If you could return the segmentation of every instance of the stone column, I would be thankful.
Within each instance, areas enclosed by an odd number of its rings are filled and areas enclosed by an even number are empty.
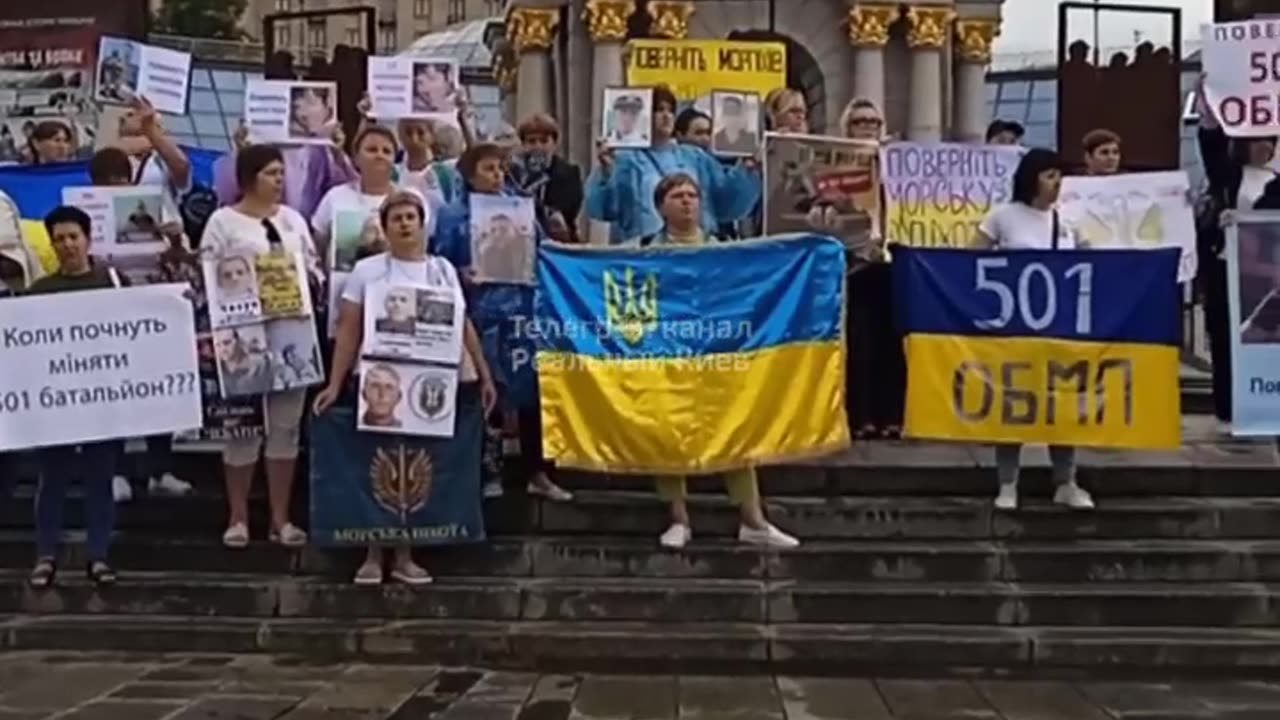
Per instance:
[[[963,142],[984,142],[985,130],[990,120],[986,104],[986,86],[985,75],[992,58],[992,45],[1000,30],[999,19],[963,19],[955,22],[956,44],[954,136],[956,140]]]
[[[593,66],[591,70],[592,102],[591,106],[592,132],[599,135],[604,111],[603,104],[604,89],[613,86],[621,86],[625,84],[623,61],[623,44],[627,37],[629,19],[635,10],[635,0],[587,0],[583,17],[593,43]]]
[[[902,13],[897,5],[860,3],[850,9],[848,15],[848,35],[854,49],[854,97],[869,99],[885,112],[885,77],[884,50],[889,40],[890,28]],[[836,134],[843,134],[846,130],[842,128]]]
[[[518,81],[516,91],[516,122],[536,113],[548,113],[552,111],[550,94],[552,89],[550,52],[559,20],[559,8],[536,8],[518,7],[511,10],[507,19],[507,37],[514,47],[518,56]]]
[[[647,6],[647,10],[652,19],[651,31],[653,35],[671,39],[687,39],[689,32],[689,20],[695,10],[693,0],[650,0]]]
[[[943,52],[955,11],[949,7],[929,6],[912,6],[907,11],[909,26],[907,39],[911,52],[911,90],[907,137],[912,141],[931,142],[941,141],[943,133],[942,81],[943,65]]]

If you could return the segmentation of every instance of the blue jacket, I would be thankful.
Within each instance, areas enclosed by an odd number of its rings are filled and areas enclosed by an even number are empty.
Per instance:
[[[537,377],[534,363],[535,335],[533,331],[534,287],[499,283],[468,286],[468,314],[481,338],[486,360],[500,389],[503,407],[514,410],[536,408],[538,404]],[[471,267],[470,191],[462,187],[456,201],[443,208],[430,243],[430,252],[449,259],[462,275]],[[535,224],[535,241],[539,246],[545,238],[543,228]],[[504,190],[504,197],[517,194]]]
[[[611,223],[611,243],[622,243],[654,234],[662,230],[663,221],[653,201],[654,190],[663,177],[681,171],[697,179],[702,196],[702,226],[710,235],[718,232],[722,224],[735,222],[749,215],[761,197],[761,179],[758,171],[739,165],[727,165],[697,146],[669,143],[664,146],[646,149],[621,149],[616,152],[613,170],[606,179],[598,169],[589,177],[586,189],[586,212],[591,219]]]

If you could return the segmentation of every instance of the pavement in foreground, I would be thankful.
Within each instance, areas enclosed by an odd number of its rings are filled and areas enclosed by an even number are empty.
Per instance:
[[[44,653],[0,654],[0,720],[807,720],[1259,720],[1280,718],[1280,681],[1081,682],[994,680],[851,679],[752,676],[728,677],[653,675],[553,675],[397,665],[327,664],[287,657]]]

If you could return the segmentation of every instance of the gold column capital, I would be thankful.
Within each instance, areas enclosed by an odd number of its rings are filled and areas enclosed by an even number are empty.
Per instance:
[[[650,0],[647,7],[648,12],[654,21],[651,28],[653,33],[662,37],[674,39],[684,39],[688,37],[689,31],[689,19],[695,11],[694,3],[690,0]]]
[[[908,8],[907,17],[909,24],[907,39],[909,47],[916,48],[941,49],[946,45],[950,25],[956,14],[953,8],[934,5],[915,5]]]
[[[515,91],[517,83],[518,72],[518,68],[504,65],[494,68],[494,78],[501,92],[506,93],[511,93]]]
[[[996,19],[962,19],[956,21],[955,26],[956,37],[958,42],[956,50],[958,55],[964,60],[968,62],[985,65],[990,63],[992,59],[992,49],[995,38],[1000,35],[1000,22]]]
[[[518,53],[534,51],[550,51],[559,21],[559,10],[555,8],[536,8],[518,7],[511,10],[507,17],[507,37]]]
[[[860,3],[851,7],[848,12],[848,34],[850,42],[856,47],[871,48],[884,48],[889,40],[890,28],[901,15],[900,7],[892,4]]]
[[[635,10],[635,0],[587,0],[583,14],[590,36],[594,42],[619,42],[626,39],[628,31],[628,20]]]

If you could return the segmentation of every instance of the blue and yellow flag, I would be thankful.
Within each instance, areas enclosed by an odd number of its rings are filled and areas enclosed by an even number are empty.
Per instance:
[[[844,247],[831,237],[797,235],[697,247],[601,248],[547,245],[539,252],[536,325],[544,450],[548,458],[565,467],[628,473],[704,473],[812,456],[845,448],[850,444],[845,412]]]
[[[965,441],[1033,443],[1134,448],[1172,448],[1180,445],[1177,249],[984,252],[900,248],[895,254],[894,280],[895,302],[905,337],[908,380],[905,432],[911,437]]]

